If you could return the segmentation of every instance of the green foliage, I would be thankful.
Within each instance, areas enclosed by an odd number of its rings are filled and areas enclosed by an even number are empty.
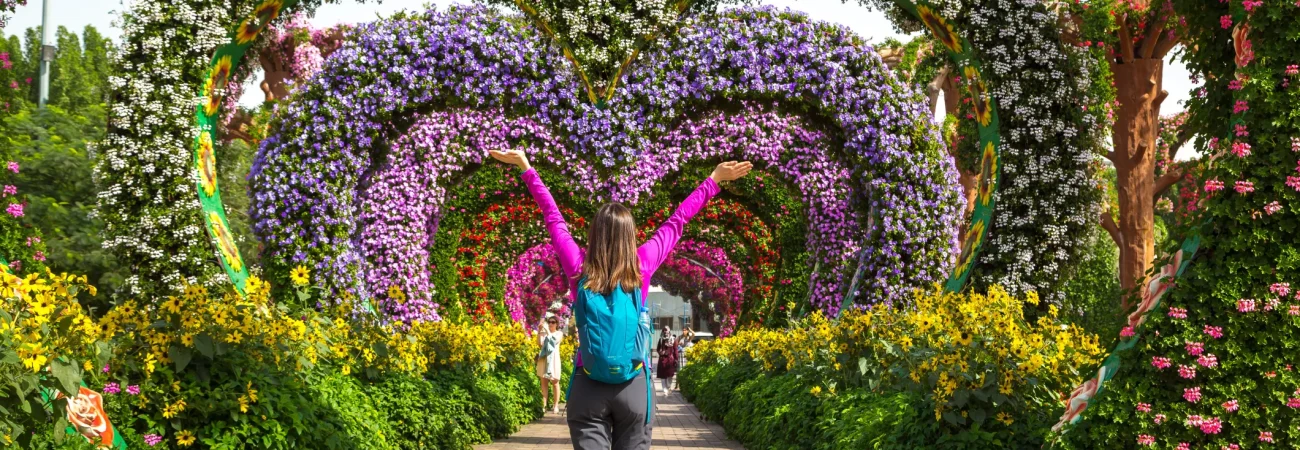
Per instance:
[[[46,246],[47,264],[55,270],[85,275],[102,292],[91,306],[104,306],[126,275],[119,267],[111,254],[103,250],[99,231],[104,225],[92,217],[93,202],[97,189],[92,180],[90,152],[92,143],[103,138],[105,114],[102,105],[94,105],[71,112],[52,105],[43,110],[28,106],[3,120],[0,152],[12,152],[23,168],[14,183],[28,198],[24,224],[42,229]]]
[[[331,373],[313,383],[311,389],[318,402],[336,414],[341,428],[341,441],[357,443],[357,449],[376,450],[385,450],[399,448],[394,442],[398,442],[400,437],[394,430],[393,424],[387,421],[387,415],[384,411],[387,405],[375,401],[364,389],[362,383],[355,378],[335,373]]]
[[[1087,236],[1086,251],[1073,276],[1064,285],[1065,298],[1061,305],[1061,318],[1063,322],[1075,324],[1087,332],[1108,338],[1117,335],[1122,327],[1123,317],[1119,310],[1121,294],[1118,275],[1118,249],[1113,240],[1099,225]]]

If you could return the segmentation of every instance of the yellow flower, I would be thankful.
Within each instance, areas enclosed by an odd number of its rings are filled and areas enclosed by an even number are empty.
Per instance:
[[[973,341],[973,334],[969,332],[965,331],[960,331],[954,335],[955,342],[963,346],[969,346]]]
[[[810,389],[810,393],[815,396],[819,396],[819,395],[822,391],[821,387],[819,386],[814,386]]]
[[[163,302],[162,307],[165,310],[170,312],[174,314],[181,312],[181,304],[179,299],[175,297],[168,297],[168,299]]]
[[[83,362],[83,370],[86,371],[92,371],[94,367],[93,367],[92,363],[88,360]]]
[[[195,437],[193,433],[187,430],[184,430],[177,433],[177,444],[181,446],[187,447],[192,445],[195,441]]]
[[[1014,420],[1011,415],[1005,412],[1000,412],[996,417],[997,420],[1007,425],[1013,424]]]
[[[238,400],[241,413],[247,413],[249,408],[249,399],[245,396],[240,396]]]
[[[290,278],[294,285],[301,286],[306,286],[310,280],[310,272],[305,266],[299,265],[290,271]]]
[[[217,183],[213,139],[208,131],[201,131],[198,140],[198,171],[203,192],[208,196],[212,196],[217,188]]]
[[[181,340],[184,345],[188,347],[193,347],[194,343],[194,339],[195,339],[193,334],[184,334]]]
[[[924,5],[917,5],[917,11],[922,21],[937,39],[955,53],[960,53],[963,51],[960,39],[957,35],[954,27],[942,17],[937,14],[930,8]]]

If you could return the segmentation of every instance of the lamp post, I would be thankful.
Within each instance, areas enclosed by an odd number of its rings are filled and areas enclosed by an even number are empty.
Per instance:
[[[42,10],[42,30],[40,72],[38,107],[42,109],[48,104],[49,88],[50,67],[55,55],[55,47],[51,44],[53,40],[49,17],[51,0],[44,0]]]

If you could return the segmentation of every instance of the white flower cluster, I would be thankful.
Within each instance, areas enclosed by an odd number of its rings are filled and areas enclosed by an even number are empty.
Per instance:
[[[185,281],[214,285],[228,280],[216,262],[217,252],[206,230],[196,189],[197,175],[193,166],[193,141],[198,132],[195,122],[196,107],[203,100],[196,97],[215,48],[229,42],[228,27],[238,18],[251,13],[254,2],[225,0],[136,0],[122,16],[123,44],[112,60],[117,73],[108,79],[115,96],[109,110],[109,131],[105,140],[96,146],[95,180],[102,189],[98,196],[96,216],[104,221],[105,248],[114,251],[122,264],[127,265],[134,274],[126,281],[132,295],[162,293]]]
[[[592,83],[602,87],[608,81],[598,74],[611,73],[635,52],[638,39],[660,35],[665,28],[671,27],[678,18],[677,4],[661,0],[550,0],[537,3],[539,17],[546,22],[573,51],[575,55],[586,67],[589,75],[596,74]]]

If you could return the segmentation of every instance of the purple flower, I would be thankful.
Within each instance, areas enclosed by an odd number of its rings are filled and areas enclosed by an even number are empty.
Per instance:
[[[144,442],[150,446],[155,446],[163,441],[163,437],[157,434],[147,434],[144,437]]]
[[[5,185],[3,188],[3,193],[6,195],[14,195],[18,192],[16,186],[10,185]]]
[[[128,394],[133,395],[139,395],[141,391],[138,385],[129,385],[126,390]]]
[[[18,163],[13,161],[9,161],[7,164],[7,168],[11,171],[16,174],[20,171],[20,167]]]
[[[24,217],[24,209],[23,204],[19,203],[12,203],[7,206],[6,211],[9,214],[14,217]]]
[[[112,382],[105,384],[102,390],[103,394],[117,394],[121,392],[119,384],[115,382]]]

